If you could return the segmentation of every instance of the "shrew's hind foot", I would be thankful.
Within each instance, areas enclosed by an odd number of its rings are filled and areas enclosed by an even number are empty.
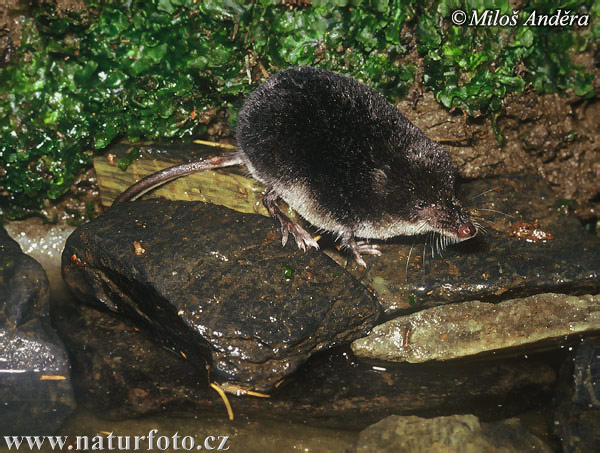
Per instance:
[[[263,197],[263,203],[271,215],[279,220],[281,225],[282,239],[282,246],[285,246],[290,232],[294,237],[298,248],[305,252],[312,247],[318,250],[319,246],[309,233],[297,223],[290,219],[282,212],[277,203],[278,197],[274,192],[270,191]]]
[[[380,256],[382,253],[378,245],[370,243],[366,241],[355,241],[353,234],[351,232],[347,232],[342,235],[341,239],[341,243],[343,247],[350,249],[354,256],[354,258],[358,265],[366,269],[366,264],[364,260],[361,255],[363,254]]]

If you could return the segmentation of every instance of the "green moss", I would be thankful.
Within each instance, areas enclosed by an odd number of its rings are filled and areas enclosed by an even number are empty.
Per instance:
[[[500,14],[513,15],[508,0],[473,0],[466,2],[455,0],[440,0],[435,7],[427,10],[420,16],[417,29],[420,50],[424,55],[425,72],[424,82],[434,90],[436,99],[448,108],[460,108],[472,115],[498,113],[502,101],[508,93],[522,91],[529,83],[540,93],[562,91],[570,89],[578,96],[589,97],[594,95],[592,85],[593,75],[572,62],[570,51],[583,51],[599,36],[596,24],[578,33],[572,32],[579,27],[542,27],[522,26],[534,9],[538,15],[544,14],[553,15],[558,8],[577,14],[590,14],[591,20],[597,22],[600,8],[594,0],[558,2],[543,0],[532,1],[520,14],[515,27],[460,26],[448,25],[440,29],[439,24],[451,24],[451,13],[458,9],[463,9],[469,19],[475,13],[482,15],[485,10],[499,10]]]
[[[138,159],[140,151],[138,147],[132,147],[128,151],[126,155],[122,157],[118,160],[117,164],[120,169],[124,171],[129,167],[129,165]]]
[[[285,265],[283,267],[283,275],[286,280],[288,280],[292,278],[294,270],[290,267],[291,266]]]
[[[237,108],[262,76],[261,64],[269,73],[287,66],[307,64],[335,70],[357,77],[395,99],[406,94],[417,74],[413,49],[415,40],[424,65],[423,82],[434,91],[436,98],[447,107],[463,109],[473,115],[497,112],[506,93],[520,91],[529,83],[541,92],[571,89],[579,96],[592,96],[592,76],[571,63],[569,50],[581,51],[600,36],[600,27],[594,22],[585,33],[573,33],[572,29],[457,27],[450,25],[449,15],[462,1],[440,0],[423,6],[419,1],[313,0],[312,7],[290,8],[268,0],[247,1],[239,0],[134,0],[130,2],[88,1],[90,14],[58,13],[51,4],[41,5],[26,21],[21,45],[8,67],[0,69],[0,215],[15,218],[40,209],[44,199],[56,199],[66,193],[75,176],[90,164],[91,150],[101,150],[120,138],[136,141],[190,140],[207,132],[193,111],[218,107],[230,109],[233,126]],[[577,11],[589,11],[597,18],[600,7],[591,1],[567,1],[562,7]],[[508,1],[469,0],[467,11],[498,7],[507,11]],[[532,8],[551,10],[550,1],[538,0]]]
[[[410,306],[412,307],[416,307],[421,303],[417,301],[416,296],[415,294],[409,294],[408,297],[408,301]]]

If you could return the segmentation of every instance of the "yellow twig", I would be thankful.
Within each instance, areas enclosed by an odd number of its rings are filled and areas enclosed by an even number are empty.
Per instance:
[[[67,378],[66,376],[58,375],[41,375],[39,379],[41,381],[60,381],[67,380]]]
[[[225,149],[236,150],[237,148],[235,146],[223,143],[219,143],[215,142],[200,140],[194,140],[193,143],[200,144],[213,147]]]
[[[248,390],[247,392],[246,390],[246,394],[252,396],[264,398],[270,398],[270,395],[268,394],[261,393]]]
[[[231,421],[234,419],[234,415],[231,406],[227,397],[225,393],[219,386],[214,383],[210,383],[210,385],[221,397],[224,402],[225,405],[228,413],[229,420]]]

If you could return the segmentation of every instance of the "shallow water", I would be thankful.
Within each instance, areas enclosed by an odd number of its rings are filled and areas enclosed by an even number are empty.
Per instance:
[[[306,452],[328,452],[343,451],[344,447],[356,440],[358,433],[324,429],[278,421],[263,420],[259,421],[238,417],[232,421],[227,420],[226,413],[222,417],[203,414],[173,414],[120,421],[110,421],[104,420],[88,412],[80,410],[73,414],[66,422],[57,435],[66,437],[67,442],[75,442],[70,450],[77,451],[77,440],[81,448],[87,446],[90,451],[110,451],[109,436],[112,432],[112,449],[119,452],[119,445],[122,451],[127,451],[127,441],[130,451],[135,451],[136,435],[138,443],[138,451],[151,451],[150,447],[158,451],[170,452],[190,450],[197,450],[199,446],[204,450],[211,446],[217,452],[222,442],[223,448],[231,452],[271,452],[275,453],[291,451]],[[11,451],[6,448],[0,448],[0,452]],[[50,447],[43,451],[53,451]]]
[[[53,224],[44,223],[42,219],[36,217],[24,220],[8,222],[4,226],[9,235],[18,242],[23,252],[38,261],[45,269],[50,285],[50,290],[53,297],[61,297],[70,295],[69,291],[61,276],[61,256],[65,242],[68,237],[76,228],[65,223]]]

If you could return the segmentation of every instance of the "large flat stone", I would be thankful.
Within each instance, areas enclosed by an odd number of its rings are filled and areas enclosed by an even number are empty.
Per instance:
[[[144,327],[155,339],[204,369],[207,362],[211,367],[211,380],[244,386],[263,391],[270,389],[314,353],[364,336],[377,320],[380,308],[375,298],[356,280],[323,253],[313,250],[303,254],[292,241],[283,249],[275,220],[256,215],[243,214],[218,206],[202,203],[148,200],[118,205],[77,231],[68,239],[63,255],[63,276],[80,301],[93,303],[128,317]]]
[[[432,238],[423,239],[397,238],[382,244],[382,256],[365,258],[368,265],[367,273],[354,268],[353,273],[375,292],[387,314],[404,313],[445,303],[477,299],[492,302],[547,292],[574,294],[595,294],[600,292],[600,239],[584,231],[580,221],[570,211],[567,203],[556,198],[549,187],[536,177],[525,174],[474,181],[463,185],[461,198],[480,221],[487,231],[470,240],[448,247],[441,257],[436,251],[436,240]],[[511,234],[518,226],[520,221],[532,225],[539,223],[538,230],[552,234],[553,240],[532,242]]]
[[[571,296],[549,293],[536,295],[521,299],[512,299],[495,304],[474,301],[438,306],[392,320],[375,327],[367,337],[356,340],[352,346],[354,353],[361,357],[383,360],[414,363],[462,358],[487,353],[515,353],[514,349],[531,352],[537,349],[556,348],[571,336],[600,333],[600,295]]]
[[[432,452],[457,453],[468,452],[527,453],[533,451],[551,453],[552,449],[538,438],[527,432],[523,426],[515,419],[492,423],[481,423],[474,415],[455,415],[428,419],[412,416],[390,416],[369,427],[362,431],[356,443],[350,448],[357,453],[393,453]]]

